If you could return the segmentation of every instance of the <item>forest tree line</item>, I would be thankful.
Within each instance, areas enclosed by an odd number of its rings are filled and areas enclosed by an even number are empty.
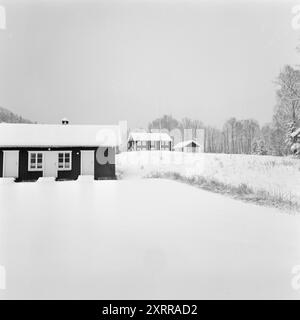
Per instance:
[[[25,119],[22,117],[12,112],[11,111],[0,106],[0,124],[1,122],[8,123],[33,123],[29,120]]]
[[[260,126],[257,120],[253,119],[246,119],[240,120],[233,117],[227,120],[221,129],[206,125],[200,120],[185,118],[181,120],[177,120],[170,115],[166,115],[149,123],[148,129],[155,129],[164,128],[170,131],[177,128],[182,130],[187,129],[205,129],[204,148],[205,152],[218,153],[243,154],[249,154],[272,155],[281,156],[291,154],[291,145],[296,141],[291,135],[296,129],[300,127],[300,70],[294,68],[290,66],[285,66],[275,80],[276,90],[276,104],[274,108],[273,117],[270,122]]]

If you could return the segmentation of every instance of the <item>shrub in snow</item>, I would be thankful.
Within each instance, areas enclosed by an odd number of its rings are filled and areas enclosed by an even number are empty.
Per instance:
[[[265,145],[265,141],[262,139],[255,139],[252,145],[252,154],[261,155],[265,155],[267,154],[267,150]]]
[[[288,124],[288,128],[287,132],[286,141],[285,141],[287,145],[289,148],[296,142],[297,138],[292,135],[296,129],[296,125],[295,121],[293,121]]]
[[[293,153],[294,154],[298,156],[300,155],[300,143],[295,143],[291,146],[291,150]]]
[[[265,198],[273,196],[273,198],[283,198],[287,202],[292,196],[293,202],[300,203],[300,161],[292,157],[262,156],[257,155],[223,154],[211,154],[207,153],[189,154],[182,152],[163,152],[164,159],[169,157],[169,164],[167,165],[160,161],[159,152],[154,154],[150,151],[151,155],[147,155],[147,151],[142,151],[139,156],[138,152],[124,153],[117,156],[117,170],[121,170],[125,179],[128,177],[141,177],[170,178],[200,186],[205,189],[228,193],[232,193],[236,195],[243,194],[250,198],[252,197],[251,190],[255,193],[259,190],[265,190],[265,195],[261,194],[258,198]],[[125,161],[128,156],[140,158],[139,165],[135,165],[129,164]],[[140,170],[140,165],[144,165],[144,171]],[[181,158],[179,162],[177,158]],[[154,164],[151,160],[155,160]]]

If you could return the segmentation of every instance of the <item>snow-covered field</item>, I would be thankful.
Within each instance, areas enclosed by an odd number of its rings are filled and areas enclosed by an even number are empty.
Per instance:
[[[117,168],[124,178],[143,177],[155,172],[176,172],[188,177],[198,175],[208,178],[214,179],[220,182],[234,186],[238,186],[244,184],[256,191],[267,191],[272,195],[280,197],[288,201],[291,200],[300,204],[300,160],[284,157],[248,155],[239,155],[217,154],[200,153],[196,154],[177,152],[160,151],[155,152],[142,151],[138,152],[128,152],[117,155]]]
[[[300,291],[292,288],[292,269],[300,263],[300,216],[283,214],[278,210],[249,204],[173,181],[160,179],[138,179],[118,181],[96,181],[85,179],[80,181],[60,182],[48,181],[32,183],[0,183],[0,264],[6,268],[6,290],[0,290],[0,299],[36,298],[101,299],[147,299],[256,298],[300,298]]]

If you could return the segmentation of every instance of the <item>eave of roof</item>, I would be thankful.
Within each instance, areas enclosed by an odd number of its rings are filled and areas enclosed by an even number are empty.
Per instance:
[[[160,132],[131,132],[129,135],[128,141],[167,141],[171,142],[172,140],[168,133],[163,132],[159,133]]]
[[[194,140],[186,140],[188,141],[184,141],[180,142],[174,146],[174,149],[178,149],[182,148],[187,147],[191,144],[193,143],[197,146],[195,147],[200,147],[200,144]]]

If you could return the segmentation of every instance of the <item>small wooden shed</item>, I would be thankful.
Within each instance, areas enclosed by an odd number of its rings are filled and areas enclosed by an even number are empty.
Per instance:
[[[186,140],[188,141],[184,141],[180,142],[174,146],[174,151],[191,152],[201,152],[201,147],[199,143],[194,140]]]

